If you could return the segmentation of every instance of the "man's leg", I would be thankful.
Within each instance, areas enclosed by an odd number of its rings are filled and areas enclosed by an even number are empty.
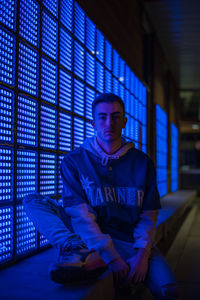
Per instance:
[[[151,291],[155,299],[167,299],[165,300],[174,299],[181,299],[181,290],[173,272],[165,259],[157,248],[153,248],[155,249],[152,249],[152,253],[149,262],[149,268],[146,281],[148,287]]]

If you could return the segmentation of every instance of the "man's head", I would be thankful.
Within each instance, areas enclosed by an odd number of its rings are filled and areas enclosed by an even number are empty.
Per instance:
[[[96,135],[98,139],[102,143],[114,143],[120,140],[121,138],[122,129],[126,127],[127,118],[125,117],[125,113],[124,104],[120,97],[116,95],[109,93],[105,93],[107,94],[102,94],[95,99],[92,105],[93,118],[92,125],[96,131]]]

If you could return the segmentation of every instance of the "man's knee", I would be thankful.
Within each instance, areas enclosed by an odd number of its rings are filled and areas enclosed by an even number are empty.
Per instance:
[[[181,299],[181,290],[180,286],[176,283],[170,283],[172,284],[167,284],[161,287],[163,288],[161,288],[163,299]]]

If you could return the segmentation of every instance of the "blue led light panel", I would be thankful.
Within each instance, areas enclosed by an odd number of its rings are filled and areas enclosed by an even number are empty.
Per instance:
[[[59,167],[58,182],[58,192],[61,196],[63,189],[63,184],[61,175],[60,170],[60,166],[62,161],[64,157],[64,155],[59,155],[59,163],[58,161]],[[61,200],[62,202],[62,199],[60,199],[59,204]]]
[[[17,142],[20,144],[33,146],[37,146],[37,137],[38,111],[38,105],[36,101],[30,98],[26,97],[22,95],[18,95],[18,104],[17,125]]]
[[[104,67],[98,62],[96,62],[96,89],[101,93],[105,92],[104,91]]]
[[[38,90],[38,53],[33,49],[21,42],[19,44],[19,58],[18,79],[18,85],[19,89],[23,90],[23,91],[35,96],[37,96]]]
[[[57,67],[55,63],[53,63],[49,60],[43,57],[42,56],[41,71],[41,96],[42,100],[45,100],[51,103],[56,104],[57,102]]]
[[[60,3],[60,18],[61,22],[68,30],[72,32],[73,22],[73,0],[61,0]]]
[[[172,123],[171,124],[171,191],[174,192],[177,190],[178,190],[178,167],[179,163],[178,158],[178,130],[176,126]]]
[[[17,150],[17,199],[20,200],[27,194],[37,192],[37,152],[26,150]]]
[[[119,81],[124,84],[125,82],[125,64],[124,60],[120,58],[119,67]]]
[[[119,75],[119,58],[120,58],[118,53],[117,53],[115,49],[113,49],[113,73],[118,79]]]
[[[74,71],[75,75],[76,75],[82,79],[84,80],[84,71],[85,67],[84,62],[84,49],[80,44],[75,41],[74,47],[75,45],[74,54]]]
[[[124,93],[125,89],[124,91],[124,86],[121,84],[119,84],[119,94],[120,98],[124,101],[125,100]]]
[[[95,133],[94,129],[91,124],[91,123],[86,122],[86,138],[92,137]]]
[[[49,244],[49,242],[46,238],[45,236],[40,234],[40,246],[41,248]]]
[[[104,37],[102,33],[97,29],[96,34],[97,38],[96,45],[96,56],[103,64],[104,62]]]
[[[31,250],[36,249],[37,245],[37,234],[36,229],[26,214],[23,205],[18,205],[17,207],[16,220],[16,230],[17,238],[16,251],[18,256],[20,256],[31,251]]]
[[[57,166],[56,159],[56,155],[52,153],[41,153],[40,156],[40,193],[43,195],[55,195],[57,191],[56,190],[56,164]]]
[[[75,12],[74,29],[74,33],[77,38],[84,44],[85,40],[85,14],[81,7],[75,1]]]
[[[19,28],[19,34],[26,40],[32,44],[37,47],[38,46],[39,36],[39,4],[34,0],[21,0],[20,3],[20,9]]]
[[[76,79],[74,79],[74,112],[78,114],[79,115],[83,116],[84,114],[84,84],[78,80]]]
[[[78,148],[84,141],[84,122],[83,120],[76,117],[74,117],[74,148]]]
[[[58,0],[43,0],[43,4],[56,18],[58,14]]]
[[[131,93],[135,95],[136,97],[135,84],[135,79],[136,77],[132,71],[130,73],[130,89]]]
[[[59,71],[59,105],[60,107],[65,109],[71,111],[72,107],[72,79],[70,74],[61,69]]]
[[[111,93],[112,91],[112,76],[110,72],[106,70],[105,71],[105,93]]]
[[[42,51],[52,58],[52,59],[57,60],[57,43],[58,45],[57,36],[57,26],[58,28],[57,22],[56,20],[44,11],[43,13],[42,20]]]
[[[15,30],[16,22],[16,5],[17,1],[15,0],[1,0],[0,3],[0,22],[1,22],[8,27],[13,30]]]
[[[90,54],[87,51],[86,53],[86,82],[93,87],[95,86],[95,60],[94,56]]]
[[[65,30],[61,27],[60,30],[60,64],[66,68],[70,71],[72,70],[72,49],[73,45],[72,42],[72,38],[70,34]]]
[[[106,40],[105,41],[105,65],[111,72],[112,66],[112,47],[110,43]]]
[[[15,38],[11,33],[4,29],[0,26],[0,75],[0,81],[1,81],[7,84],[15,86],[14,85],[14,70],[15,66],[14,62],[15,56]]]
[[[89,51],[93,54],[95,54],[95,25],[87,16],[86,19],[86,46]]]
[[[125,85],[127,89],[130,89],[130,81],[131,73],[130,69],[128,65],[125,65]]]
[[[13,153],[13,149],[6,148],[0,147],[0,183],[1,181],[0,188],[0,202],[3,201],[12,201],[13,199]]]
[[[86,87],[86,118],[90,119],[90,121],[93,117],[92,116],[92,103],[95,97],[95,92],[91,89],[88,87]]]
[[[119,94],[119,81],[115,78],[113,76],[113,93],[117,95]]]
[[[12,259],[13,251],[13,207],[0,207],[0,264],[10,260]]]
[[[53,149],[55,150],[56,148],[56,125],[57,127],[56,120],[57,116],[56,115],[56,111],[55,109],[45,105],[41,105],[41,116],[40,129],[41,133],[40,134],[40,146],[43,147]]]
[[[2,142],[6,142],[13,143],[14,129],[14,92],[10,90],[0,86],[0,115],[1,119],[0,126],[0,139]]]
[[[66,114],[67,113],[60,112],[59,115],[59,150],[64,151],[68,151],[72,150],[72,143],[71,136],[72,138],[71,130],[72,125],[71,116]]]

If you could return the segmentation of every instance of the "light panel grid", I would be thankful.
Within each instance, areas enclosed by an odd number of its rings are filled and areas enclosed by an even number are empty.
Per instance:
[[[106,70],[105,71],[105,93],[111,93],[112,91],[112,76],[110,72]]]
[[[114,76],[113,78],[113,93],[117,95],[119,95],[119,82]]]
[[[19,28],[19,32],[20,36],[32,44],[37,47],[38,46],[39,36],[39,4],[34,0],[21,0],[20,3],[20,9]]]
[[[19,89],[23,90],[23,91],[35,96],[37,96],[38,92],[38,54],[35,50],[21,42],[19,42],[19,58],[18,79],[18,85]]]
[[[97,29],[96,32],[96,56],[103,64],[104,62],[104,37],[102,33]]]
[[[56,159],[56,155],[52,153],[40,153],[40,193],[43,195],[55,195],[56,193],[56,164],[57,166]]]
[[[77,42],[75,40],[74,59],[74,73],[83,80],[84,80],[84,69],[85,71],[84,56],[85,52],[83,47]]]
[[[43,0],[43,4],[56,18],[58,14],[58,0]]]
[[[38,105],[36,101],[30,98],[26,97],[22,95],[18,95],[18,103],[17,124],[17,142],[20,144],[33,146],[37,146],[37,130],[38,118]]]
[[[75,117],[74,118],[74,147],[75,149],[79,147],[84,141],[84,121],[82,119]]]
[[[59,112],[59,150],[64,151],[71,151],[72,149],[72,142],[71,138],[72,136],[71,131],[72,123],[71,116],[66,114],[67,113]]]
[[[87,122],[86,123],[86,138],[90,138],[90,137],[94,136],[95,132],[94,128],[92,127],[91,123]]]
[[[60,166],[62,161],[64,157],[64,155],[59,155],[59,162],[58,160],[59,167],[58,182],[58,192],[61,196],[63,189],[63,183],[60,171]]]
[[[78,80],[76,79],[74,79],[74,112],[78,114],[79,115],[84,116],[84,84]]]
[[[89,51],[93,54],[95,54],[95,28],[96,28],[94,23],[87,17],[86,18],[86,46]]]
[[[42,51],[53,59],[56,60],[57,60],[57,43],[58,45],[57,38],[57,34],[58,28],[57,21],[47,13],[48,12],[43,11],[42,20]]]
[[[49,241],[47,239],[44,235],[40,234],[40,248],[44,247],[48,245],[49,245]]]
[[[100,64],[97,60],[96,65],[96,79],[97,77],[96,84],[96,89],[101,93],[105,92],[104,91],[104,68],[102,64]]]
[[[130,80],[131,74],[130,76],[131,72],[130,69],[128,65],[125,65],[125,85],[127,89],[130,89]]]
[[[86,53],[86,82],[93,87],[95,86],[95,60],[94,56],[90,54],[87,51]]]
[[[57,68],[56,64],[52,62],[44,57],[42,57],[41,68],[41,99],[54,104],[58,103],[57,102]]]
[[[62,24],[71,32],[72,32],[73,24],[73,0],[61,0],[60,3],[60,19]]]
[[[72,78],[70,74],[61,69],[60,68],[59,75],[59,106],[64,109],[71,111],[72,107]]]
[[[178,164],[179,166],[178,159],[178,130],[177,126],[175,126],[172,122],[171,125],[171,191],[174,192],[178,190]]]
[[[73,43],[72,36],[66,30],[61,27],[60,30],[60,64],[66,68],[70,71],[72,70],[72,51]]]
[[[130,89],[131,93],[135,95],[136,98],[135,84],[135,79],[136,77],[132,71],[130,73]]]
[[[125,64],[124,60],[120,58],[119,67],[119,81],[123,83],[124,85],[125,81],[124,83],[125,79]]]
[[[40,131],[40,146],[43,147],[56,150],[55,149],[57,148],[56,143],[56,128],[57,122],[56,117],[57,119],[57,114],[55,109],[49,106],[43,105],[41,105],[41,112]]]
[[[0,207],[0,264],[4,263],[12,259],[13,253],[13,207]]]
[[[83,43],[85,42],[85,14],[81,7],[80,7],[76,1],[75,2],[75,9],[74,32],[75,36]]]
[[[119,78],[119,57],[120,59],[119,55],[115,49],[113,49],[113,75],[118,78]]]
[[[13,143],[14,133],[14,92],[1,86],[0,87],[0,114],[1,118],[0,127],[0,139],[2,142]]]
[[[105,64],[106,68],[108,68],[111,72],[112,66],[112,47],[110,43],[106,40],[105,41]]]
[[[8,27],[13,30],[15,30],[16,24],[16,5],[17,1],[15,0],[1,0],[0,3],[0,22],[1,22]]]
[[[37,152],[36,152],[29,150],[17,150],[17,200],[22,200],[23,197],[28,194],[37,192]]]
[[[95,97],[95,91],[88,87],[86,87],[86,118],[91,120],[93,119],[92,112],[92,103]]]
[[[1,181],[0,188],[0,202],[3,201],[12,201],[13,199],[13,150],[12,148],[0,147],[0,168],[1,172],[0,177]]]
[[[157,178],[158,190],[161,197],[165,195],[167,192],[167,151],[168,147],[167,140],[167,115],[162,108],[158,105],[156,105],[156,160],[157,174]]]
[[[17,205],[16,220],[16,236],[17,241],[16,246],[16,252],[18,256],[20,256],[24,254],[34,250],[37,246],[37,234],[35,226],[33,224],[28,217],[24,209],[23,205]]]
[[[9,85],[15,86],[14,85],[14,81],[15,83],[14,76],[15,60],[14,62],[15,54],[15,39],[14,35],[2,27],[0,25],[0,41],[1,39],[0,46],[0,81],[1,81]]]
[[[125,91],[124,86],[121,84],[119,84],[119,95],[123,102],[125,101],[125,94],[124,96]]]

